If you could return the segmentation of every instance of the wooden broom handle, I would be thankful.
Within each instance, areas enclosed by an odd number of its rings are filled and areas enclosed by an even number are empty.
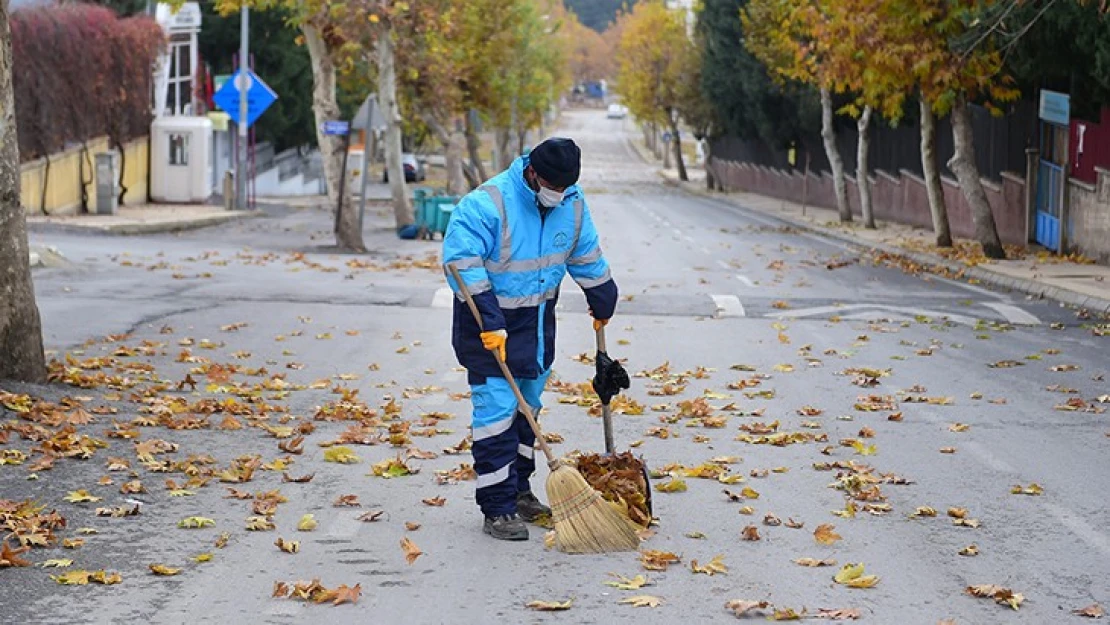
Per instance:
[[[504,377],[509,384],[516,398],[520,412],[524,415],[535,435],[537,443],[547,459],[550,467],[554,469],[559,463],[543,437],[543,434],[532,412],[532,408],[524,398],[509,369],[498,350],[492,350],[491,353],[499,365]],[[449,263],[447,266],[475,319],[481,331],[484,331],[484,325],[479,310],[461,276],[459,272],[453,263]]]

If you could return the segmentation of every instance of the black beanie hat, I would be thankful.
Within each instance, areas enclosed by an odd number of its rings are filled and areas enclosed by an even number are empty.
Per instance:
[[[530,163],[537,174],[547,182],[557,187],[569,187],[577,182],[580,174],[580,149],[571,139],[555,137],[545,140],[530,151]]]

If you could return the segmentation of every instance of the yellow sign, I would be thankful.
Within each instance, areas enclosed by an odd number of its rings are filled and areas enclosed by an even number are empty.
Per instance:
[[[215,131],[227,131],[229,123],[230,117],[227,113],[218,111],[208,112],[207,115],[208,119],[212,122],[212,129]]]

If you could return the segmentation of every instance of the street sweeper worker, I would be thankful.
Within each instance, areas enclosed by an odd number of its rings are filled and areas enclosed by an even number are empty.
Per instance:
[[[455,294],[452,343],[459,363],[467,369],[472,401],[472,449],[477,477],[476,500],[484,515],[483,532],[501,540],[527,540],[526,523],[551,512],[532,492],[529,481],[535,467],[535,437],[495,359],[495,354],[506,361],[526,400],[537,415],[542,407],[541,398],[555,355],[555,311],[561,284],[567,272],[583,290],[596,328],[609,322],[619,297],[581,188],[577,185],[580,169],[580,148],[569,138],[551,138],[541,143],[502,172],[464,197],[456,207],[443,240],[444,265],[454,264],[475,301],[485,329],[481,331],[449,271],[446,277]]]

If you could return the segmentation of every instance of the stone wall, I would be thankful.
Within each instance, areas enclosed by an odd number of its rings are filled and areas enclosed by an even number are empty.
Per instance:
[[[1097,182],[1093,185],[1070,178],[1069,192],[1069,214],[1067,234],[1070,247],[1102,264],[1110,264],[1110,171],[1096,167]]]

